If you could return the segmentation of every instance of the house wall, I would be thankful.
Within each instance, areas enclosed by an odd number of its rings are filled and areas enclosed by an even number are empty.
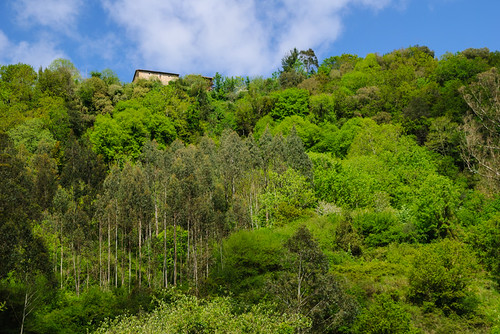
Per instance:
[[[162,83],[162,84],[166,85],[171,81],[176,80],[180,77],[179,76],[174,74],[162,73],[146,71],[137,71],[134,77],[133,81],[135,82],[136,80],[143,79],[147,79],[158,78]]]

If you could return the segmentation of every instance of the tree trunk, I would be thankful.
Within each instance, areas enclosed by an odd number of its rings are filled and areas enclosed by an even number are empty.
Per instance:
[[[111,284],[111,249],[111,227],[109,217],[108,218],[108,261],[107,284],[106,284],[108,288]]]
[[[176,215],[174,214],[174,256],[174,270],[173,285],[176,286],[177,282],[177,232]]]
[[[119,265],[118,260],[118,227],[119,226],[115,225],[115,288],[119,287],[118,286],[118,269]]]
[[[141,219],[139,219],[139,228],[138,239],[139,243],[138,256],[138,284],[139,288],[141,287],[142,271],[141,269],[142,261],[142,223]]]
[[[76,255],[74,249],[74,245],[73,248],[73,263],[75,286],[75,291],[79,296],[78,285],[77,277],[76,264]]]
[[[99,286],[102,287],[102,224],[100,218],[99,221]]]
[[[60,278],[61,282],[60,281],[61,291],[64,287],[63,282],[64,282],[63,273],[63,255],[64,255],[63,251],[63,247],[62,230],[61,232],[61,236],[60,240],[61,244],[61,251],[60,266],[60,270],[61,270],[60,274]]]
[[[167,264],[166,260],[167,258],[167,239],[166,220],[166,216],[165,214],[163,223],[164,222],[163,226],[164,230],[164,241],[163,260],[163,269],[164,287],[167,288],[168,288],[168,283]]]
[[[156,231],[156,235],[157,237],[159,233],[158,218],[158,205],[157,200],[155,195],[155,225]]]
[[[23,309],[22,319],[20,331],[20,334],[23,334],[24,330],[24,325],[26,317],[26,312],[28,301],[28,288],[26,288],[24,304]]]
[[[131,266],[132,268],[131,259],[131,250],[129,249],[129,274],[128,289],[130,294],[131,288],[131,273],[132,269]]]
[[[149,220],[148,223],[149,236],[148,247],[148,268],[147,275],[148,283],[148,287],[151,287],[151,251],[152,233],[151,220]],[[156,204],[155,202],[155,206],[156,208]]]

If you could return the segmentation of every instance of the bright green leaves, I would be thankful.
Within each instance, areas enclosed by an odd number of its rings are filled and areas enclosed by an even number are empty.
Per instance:
[[[17,148],[22,146],[31,153],[35,153],[38,149],[42,152],[50,152],[56,143],[52,135],[48,129],[46,129],[42,120],[38,118],[34,118],[26,121],[8,132],[14,143]]]
[[[416,331],[411,324],[411,316],[403,307],[400,302],[396,301],[388,294],[382,294],[375,296],[373,303],[359,316],[354,326],[354,333],[372,334],[383,333],[398,333],[403,334],[416,333]]]
[[[96,152],[103,155],[107,161],[119,160],[129,153],[125,151],[123,147],[125,136],[124,132],[114,119],[109,116],[98,116],[94,128],[90,134],[90,139]],[[134,153],[138,156],[138,151]]]
[[[280,92],[277,92],[273,94],[276,100],[274,107],[271,112],[272,117],[275,119],[282,119],[288,116],[296,115],[303,116],[308,113],[309,91],[296,88],[290,88]]]
[[[159,113],[152,113],[147,108],[141,107],[139,108],[126,108],[120,111],[116,111],[113,115],[99,115],[96,120],[94,128],[90,133],[90,139],[97,153],[103,154],[107,161],[122,160],[129,158],[136,159],[139,155],[144,144],[148,140],[156,140],[163,147],[172,142],[176,136],[175,128],[171,120],[166,116]]]
[[[260,219],[264,225],[272,225],[273,223],[286,222],[297,218],[304,214],[308,208],[312,208],[316,202],[315,196],[310,184],[303,175],[290,168],[284,173],[280,175],[272,171],[269,176],[269,182],[264,193],[261,197],[263,207],[260,213],[261,217]]]
[[[409,240],[411,236],[402,236],[404,224],[411,224],[404,229],[409,233],[413,228],[419,241],[426,242],[446,235],[454,218],[459,201],[459,189],[448,178],[437,174],[436,162],[431,153],[424,148],[417,145],[412,138],[401,135],[399,127],[392,125],[378,125],[371,121],[364,121],[362,127],[353,127],[351,132],[346,131],[348,123],[335,135],[339,136],[343,132],[353,138],[350,142],[342,141],[344,145],[349,143],[347,158],[341,161],[330,158],[324,158],[313,154],[315,165],[315,185],[318,198],[352,210],[366,208],[382,211],[388,209],[400,210],[407,213],[401,216],[399,222],[389,224],[397,227],[394,231],[392,226],[381,227],[372,243],[375,245],[381,242],[378,238],[388,233],[387,238],[401,238]],[[367,230],[367,234],[373,233]]]
[[[283,334],[294,333],[309,327],[308,321],[302,316],[281,315],[271,310],[269,306],[263,305],[256,305],[242,313],[236,312],[234,302],[229,298],[217,298],[207,301],[193,297],[176,297],[172,304],[166,304],[162,302],[156,310],[142,317],[131,316],[119,318],[104,325],[96,332],[102,334],[111,333],[116,334],[135,333],[139,334],[182,333],[255,333]]]
[[[428,242],[439,237],[445,236],[450,228],[450,223],[453,217],[459,202],[459,195],[458,190],[448,178],[434,174],[429,174],[423,181],[420,187],[416,188],[416,192],[412,198],[412,209],[415,215],[416,222],[416,228],[419,235],[419,239],[424,242]]]
[[[215,265],[211,276],[215,282],[236,295],[244,295],[249,301],[257,301],[262,298],[265,293],[263,290],[268,275],[282,268],[282,259],[285,252],[283,248],[284,236],[270,229],[263,228],[251,231],[243,230],[234,233],[223,241],[218,249],[215,250]]]
[[[409,275],[409,299],[413,302],[423,306],[425,310],[429,311],[436,307],[441,309],[447,314],[454,312],[460,314],[466,313],[472,311],[475,305],[473,301],[474,298],[468,289],[474,268],[474,260],[471,256],[469,251],[459,242],[451,240],[445,240],[439,243],[427,246],[416,257],[412,268]]]

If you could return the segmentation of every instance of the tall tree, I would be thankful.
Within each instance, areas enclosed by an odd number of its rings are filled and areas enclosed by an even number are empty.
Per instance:
[[[307,50],[301,50],[299,54],[299,58],[300,60],[304,65],[307,74],[309,75],[314,73],[316,68],[317,70],[318,68],[318,60],[316,56],[314,51],[310,48]]]
[[[462,96],[470,107],[471,112],[465,120],[463,127],[464,135],[463,156],[469,168],[473,173],[477,173],[483,177],[486,182],[486,186],[489,191],[494,192],[500,189],[500,76],[496,67],[478,75],[478,81],[471,84],[467,87],[461,89]]]

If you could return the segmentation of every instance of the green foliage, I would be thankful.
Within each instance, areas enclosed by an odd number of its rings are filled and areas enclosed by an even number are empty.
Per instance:
[[[63,334],[92,332],[98,329],[103,322],[131,312],[135,313],[139,310],[146,311],[151,311],[154,307],[152,292],[145,290],[135,290],[132,295],[119,289],[111,291],[103,291],[97,287],[93,287],[83,293],[79,296],[68,292],[62,291],[57,294],[52,302],[46,304],[45,308],[38,313],[31,326],[31,330],[37,333],[44,334],[48,334],[59,333]]]
[[[411,241],[410,237],[404,229],[404,224],[400,221],[398,216],[394,210],[385,209],[382,211],[376,212],[378,211],[365,210],[353,213],[353,225],[356,226],[360,234],[364,236],[364,243],[370,247],[378,247],[387,245],[394,242]]]
[[[435,73],[437,82],[443,84],[447,81],[455,79],[461,80],[463,83],[468,82],[476,75],[487,70],[487,61],[479,57],[471,59],[468,58],[462,53],[454,54],[448,53],[444,55],[439,63]]]
[[[457,206],[459,195],[458,190],[449,179],[438,175],[430,174],[423,182],[415,195],[412,208],[415,213],[416,221],[416,229],[420,239],[423,242],[427,242],[437,238],[445,236],[449,230],[451,221]]]
[[[266,277],[273,272],[281,269],[283,264],[281,260],[284,253],[283,245],[284,236],[271,230],[266,228],[253,231],[241,231],[234,233],[220,244],[219,248],[215,248],[215,261],[214,272],[211,274],[214,284],[220,285],[225,293],[228,292],[238,296],[242,296],[249,302],[256,302],[262,299],[266,295],[266,291],[263,290],[266,281]]]
[[[443,310],[445,314],[449,314],[453,312],[459,314],[474,312],[477,306],[477,299],[469,290],[470,278],[473,274],[474,266],[474,258],[470,255],[470,251],[461,243],[453,240],[444,240],[439,243],[430,245],[422,249],[416,257],[409,275],[409,287],[408,296],[411,301],[422,306],[424,310],[430,311],[435,307]]]
[[[285,90],[280,92],[275,92],[273,95],[276,101],[272,110],[271,114],[274,119],[279,120],[292,115],[304,116],[308,113],[309,97],[309,92],[306,90],[295,88],[289,88]]]
[[[280,175],[274,172],[270,172],[269,177],[269,183],[261,197],[262,203],[262,208],[259,214],[259,219],[263,226],[270,226],[276,223],[283,223],[297,218],[306,213],[308,208],[312,208],[316,204],[316,199],[314,193],[305,177],[290,167],[286,172]]]
[[[309,104],[310,110],[310,114],[316,124],[320,124],[325,121],[330,122],[335,122],[336,116],[335,109],[336,105],[332,95],[323,93],[322,94],[312,95],[311,94]]]
[[[37,118],[25,121],[24,123],[10,130],[8,133],[17,147],[24,147],[28,152],[33,153],[38,150],[42,152],[50,152],[56,143],[50,131],[46,128],[41,119]]]
[[[323,129],[322,139],[313,149],[314,151],[325,152],[331,152],[338,157],[342,158],[346,156],[350,146],[357,134],[363,127],[364,124],[373,122],[371,119],[353,118],[342,125],[339,131],[336,126],[332,125],[325,126]]]
[[[356,55],[347,54],[343,54],[340,56],[334,56],[324,59],[318,70],[319,73],[324,73],[329,74],[333,70],[339,70],[349,68],[353,69],[355,65],[361,58]]]
[[[163,148],[167,144],[171,143],[176,137],[176,131],[174,126],[169,118],[159,113],[153,113],[148,109],[143,107],[133,106],[127,108],[122,106],[112,115],[101,115],[97,116],[94,128],[89,133],[90,139],[96,152],[103,155],[107,161],[115,161],[126,160],[127,157],[137,158],[140,154],[142,147],[147,140],[156,140]]]
[[[478,258],[493,275],[497,281],[500,281],[500,213],[500,201],[498,198],[485,206],[484,204],[484,211],[478,216],[478,210],[473,207],[471,207],[475,220],[474,224],[471,224],[467,232],[466,241],[477,254]]]
[[[194,297],[180,297],[171,304],[161,303],[159,307],[145,317],[138,317],[132,316],[119,318],[114,321],[110,321],[97,330],[96,333],[174,333],[212,333],[216,332],[225,333],[277,333],[284,334],[293,333],[298,330],[308,328],[309,324],[304,317],[296,316],[280,315],[274,312],[264,305],[256,305],[242,313],[236,313],[233,309],[230,298],[215,298],[210,301],[199,300]]]
[[[13,106],[17,104],[26,104],[26,106],[30,106],[34,95],[34,87],[37,77],[36,73],[30,65],[20,63],[15,65],[8,65],[0,66],[0,80],[2,93],[0,95],[4,103]]]
[[[275,297],[283,312],[287,313],[304,314],[312,320],[311,331],[315,331],[333,332],[345,330],[353,320],[357,312],[357,304],[350,296],[346,294],[340,282],[332,275],[328,274],[328,262],[316,241],[312,236],[308,228],[302,225],[297,230],[285,243],[286,253],[284,259],[284,270],[274,274],[268,284],[270,290],[274,292]]]
[[[283,58],[282,69],[269,78],[214,77],[213,91],[207,78],[191,74],[165,86],[155,79],[122,84],[111,70],[93,71],[84,81],[71,61],[59,59],[37,73],[27,64],[0,66],[0,126],[1,168],[0,217],[0,259],[1,301],[5,301],[0,328],[18,332],[23,310],[27,311],[25,332],[85,331],[96,327],[88,321],[124,312],[123,304],[132,315],[150,307],[150,296],[160,288],[175,286],[201,296],[233,294],[227,319],[252,313],[248,305],[272,299],[281,311],[308,314],[312,332],[412,332],[412,325],[424,332],[484,332],[498,328],[494,282],[499,276],[497,175],[497,130],[495,95],[498,89],[498,51],[469,49],[437,59],[429,48],[417,45],[384,54],[330,56],[319,67],[313,51],[293,50]],[[325,255],[341,278],[327,274],[315,260],[304,255],[306,251]],[[297,303],[298,272],[311,273],[302,291],[304,304]],[[474,263],[473,253],[487,272],[479,273],[463,263]],[[284,241],[305,221],[315,238],[300,229],[288,242]],[[354,328],[347,328],[359,308],[364,308]],[[214,330],[206,320],[194,330]],[[198,324],[199,316],[190,314],[185,318]],[[346,289],[355,295],[361,307],[345,293]],[[52,288],[57,285],[62,292],[56,297]],[[197,299],[192,305],[209,303]],[[332,319],[345,319],[330,326]]]
[[[354,227],[352,216],[348,213],[344,213],[341,217],[336,227],[335,232],[334,240],[337,248],[342,250],[352,255],[357,256],[361,255],[363,250],[363,241],[355,225]]]
[[[402,304],[394,300],[389,294],[381,294],[376,296],[375,297],[373,303],[358,317],[353,327],[353,333],[364,333],[373,334],[384,333],[388,334],[393,333],[417,333],[417,330],[412,326],[410,314],[400,305]]]
[[[271,130],[274,134],[281,133],[287,137],[294,127],[297,134],[300,138],[305,148],[308,149],[314,146],[320,139],[320,128],[316,125],[312,123],[300,116],[294,115],[285,118],[279,123],[274,127],[271,128]]]

